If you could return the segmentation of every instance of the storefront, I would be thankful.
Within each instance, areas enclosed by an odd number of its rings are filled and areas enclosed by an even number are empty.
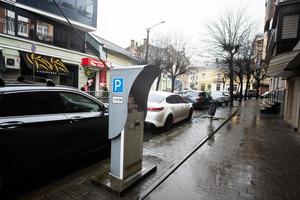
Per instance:
[[[57,84],[61,85],[65,85],[74,87],[78,87],[78,66],[62,62],[63,61],[59,58],[42,55],[34,53],[24,52],[20,51],[21,59],[21,75],[37,77],[48,78],[53,80]]]
[[[103,63],[100,59],[92,58],[82,58],[82,62],[81,64],[85,74],[87,78],[87,80],[85,84],[80,86],[81,89],[87,91],[93,95],[96,96],[98,91],[106,91],[107,89],[107,69],[110,65],[109,62],[105,61]]]
[[[0,71],[5,80],[16,80],[20,76],[41,77],[39,78],[52,79],[57,85],[63,85],[75,87],[78,87],[78,66],[76,65],[65,63],[59,58],[44,55],[33,53],[8,49],[1,49],[2,70],[1,68]]]

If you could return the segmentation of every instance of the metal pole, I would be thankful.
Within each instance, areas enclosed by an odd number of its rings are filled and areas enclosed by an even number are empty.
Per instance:
[[[146,45],[145,60],[145,64],[149,63],[148,62],[148,55],[149,41],[149,37],[150,29],[151,28],[147,29],[147,34]]]

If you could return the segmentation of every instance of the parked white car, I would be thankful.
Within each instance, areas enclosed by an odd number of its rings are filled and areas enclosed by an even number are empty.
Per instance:
[[[183,120],[189,120],[192,118],[193,110],[191,103],[187,102],[183,97],[177,94],[168,92],[154,91],[156,92],[150,92],[148,99],[147,115],[145,121],[147,123],[155,125],[157,127],[163,127],[167,130],[170,130],[173,124]]]

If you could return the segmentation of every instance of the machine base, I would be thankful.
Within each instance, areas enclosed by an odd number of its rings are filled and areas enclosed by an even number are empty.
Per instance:
[[[142,166],[142,170],[139,171],[134,174],[123,180],[121,180],[113,176],[108,172],[110,171],[106,171],[99,175],[92,178],[92,182],[97,185],[98,185],[102,188],[119,196],[120,196],[129,189],[135,185],[144,178],[156,171],[157,168],[158,167],[146,161],[143,161]]]

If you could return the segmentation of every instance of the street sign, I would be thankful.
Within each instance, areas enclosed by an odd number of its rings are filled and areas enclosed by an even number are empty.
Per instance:
[[[113,92],[118,93],[123,93],[124,91],[124,78],[113,78],[112,84],[113,90]]]
[[[36,45],[34,44],[32,44],[31,46],[31,50],[34,54],[36,50]]]

